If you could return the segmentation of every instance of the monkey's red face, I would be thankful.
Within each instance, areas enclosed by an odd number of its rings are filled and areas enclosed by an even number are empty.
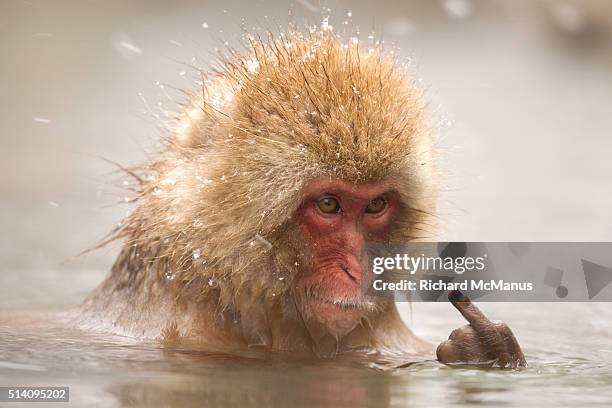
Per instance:
[[[370,283],[362,281],[370,274],[363,273],[368,264],[365,248],[365,241],[379,241],[387,239],[393,219],[399,205],[399,195],[392,181],[357,185],[337,180],[317,180],[307,185],[303,192],[303,199],[297,215],[309,257],[305,275],[298,283],[298,287],[303,295],[302,307],[308,324],[315,323],[334,336],[342,336],[350,332],[374,306],[363,300],[362,285]]]

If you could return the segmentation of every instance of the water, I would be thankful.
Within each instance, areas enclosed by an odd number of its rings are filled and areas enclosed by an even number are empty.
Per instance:
[[[70,406],[141,407],[195,406],[249,407],[376,407],[431,406],[442,407],[501,406],[510,407],[609,406],[612,402],[612,304],[598,303],[480,304],[481,308],[492,318],[504,320],[510,324],[522,345],[530,366],[523,371],[450,368],[432,361],[394,369],[373,368],[365,359],[346,357],[333,360],[300,360],[290,355],[263,355],[254,351],[251,356],[235,357],[190,349],[168,348],[156,343],[99,333],[83,332],[68,328],[61,319],[68,304],[76,304],[104,273],[82,271],[80,279],[67,286],[70,273],[47,271],[45,279],[32,279],[41,274],[37,271],[25,271],[9,279],[5,274],[0,283],[0,385],[70,386]],[[419,335],[433,342],[440,342],[456,327],[465,324],[450,304],[401,304],[404,318]],[[39,298],[26,298],[46,290],[43,305]],[[38,305],[37,310],[23,310],[24,305]]]

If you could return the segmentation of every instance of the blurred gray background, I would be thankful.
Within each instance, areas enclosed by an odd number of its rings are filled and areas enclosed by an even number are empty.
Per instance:
[[[117,244],[74,259],[75,255],[95,244],[122,219],[131,206],[121,202],[131,196],[117,170],[102,157],[127,166],[140,163],[156,151],[163,130],[155,116],[171,108],[180,93],[172,88],[194,89],[192,63],[204,64],[224,42],[237,45],[243,28],[284,26],[289,20],[319,24],[328,6],[331,10],[331,24],[341,30],[346,19],[366,38],[370,33],[400,47],[401,57],[410,57],[427,96],[440,140],[445,185],[440,198],[441,240],[595,241],[612,239],[612,4],[606,0],[556,1],[503,0],[379,1],[329,1],[321,4],[314,0],[196,1],[4,0],[0,1],[0,223],[0,307],[62,306],[77,303],[108,271],[116,254]]]

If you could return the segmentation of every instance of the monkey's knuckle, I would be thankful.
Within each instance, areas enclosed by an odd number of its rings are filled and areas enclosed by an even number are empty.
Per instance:
[[[446,362],[450,361],[450,357],[452,353],[453,345],[451,340],[445,340],[439,344],[436,350],[436,355],[438,360],[442,362]]]
[[[448,338],[450,340],[455,340],[459,338],[463,332],[463,328],[455,328],[450,334]]]
[[[513,335],[512,331],[508,325],[506,323],[502,322],[497,322],[496,324],[495,322],[495,327],[499,333],[503,335],[505,337]]]
[[[469,325],[464,326],[454,330],[449,338],[454,341],[463,343],[471,341],[475,336],[473,328]]]
[[[440,343],[437,348],[437,352],[443,351],[451,347],[452,347],[452,340],[445,340]]]

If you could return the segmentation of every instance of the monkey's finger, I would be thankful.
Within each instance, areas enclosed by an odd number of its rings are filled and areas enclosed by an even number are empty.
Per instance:
[[[495,324],[488,319],[480,310],[479,308],[472,303],[470,299],[458,290],[449,292],[449,300],[471,325],[479,336],[484,345],[492,351],[500,351],[505,349],[503,338],[496,328]]]
[[[454,290],[449,293],[448,298],[453,305],[477,331],[480,326],[493,327],[493,323],[482,313],[478,307],[474,305],[468,297],[458,290]]]

